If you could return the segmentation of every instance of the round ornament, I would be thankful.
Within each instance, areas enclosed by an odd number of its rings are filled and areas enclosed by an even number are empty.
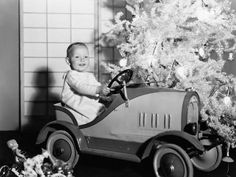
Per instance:
[[[199,48],[198,52],[201,57],[204,58],[206,57],[205,50],[204,52],[204,48],[200,47],[202,48]]]
[[[175,70],[175,76],[178,78],[176,79],[183,80],[187,78],[186,74],[186,70],[184,66],[178,66]]]
[[[229,53],[229,55],[228,60],[232,61],[233,59],[233,53]]]
[[[229,107],[230,106],[232,106],[232,101],[230,97],[229,96],[225,96],[223,99],[224,104]]]
[[[119,65],[122,67],[128,66],[127,65],[127,59],[123,58],[119,61]]]

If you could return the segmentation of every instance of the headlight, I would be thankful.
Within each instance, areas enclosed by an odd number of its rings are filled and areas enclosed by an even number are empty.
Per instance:
[[[199,118],[199,100],[196,96],[192,96],[189,101],[187,109],[188,109],[187,112],[187,124],[194,122],[198,122]]]
[[[184,122],[182,125],[183,125],[183,130],[188,133],[192,135],[196,135],[198,132],[199,113],[199,104],[200,106],[199,98],[196,92],[189,92],[186,97],[185,100],[185,109],[184,113],[185,113],[183,117],[182,118]]]
[[[198,131],[198,126],[196,122],[192,123],[187,124],[184,128],[184,131],[192,135],[196,135]]]

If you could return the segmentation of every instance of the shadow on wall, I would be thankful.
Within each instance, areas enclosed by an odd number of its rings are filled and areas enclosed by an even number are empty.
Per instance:
[[[54,93],[52,93],[49,86],[53,85],[54,81],[54,77],[49,77],[50,70],[46,68],[41,68],[36,71],[35,72],[35,78],[33,79],[34,85],[34,93],[30,100],[29,105],[30,103],[29,110],[27,113],[27,116],[25,116],[25,122],[22,122],[22,133],[24,134],[28,134],[28,136],[30,131],[30,136],[37,136],[38,133],[41,128],[47,123],[53,120],[55,120],[55,112],[53,109],[53,104],[55,104],[59,100],[58,96]]]

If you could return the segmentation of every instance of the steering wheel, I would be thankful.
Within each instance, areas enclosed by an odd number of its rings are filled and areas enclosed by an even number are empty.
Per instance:
[[[134,72],[130,69],[127,69],[123,71],[118,74],[112,79],[108,85],[108,87],[112,89],[111,94],[122,93],[121,89],[124,87],[124,82],[127,83],[131,80],[133,73]],[[119,84],[115,86],[114,85],[115,81],[117,83]]]

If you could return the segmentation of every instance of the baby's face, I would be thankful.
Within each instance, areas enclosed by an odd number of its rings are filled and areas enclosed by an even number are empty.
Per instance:
[[[78,70],[76,71],[82,72],[86,71],[88,68],[90,63],[89,60],[89,53],[87,48],[83,46],[74,46],[71,56],[70,60],[71,68],[74,70]]]

